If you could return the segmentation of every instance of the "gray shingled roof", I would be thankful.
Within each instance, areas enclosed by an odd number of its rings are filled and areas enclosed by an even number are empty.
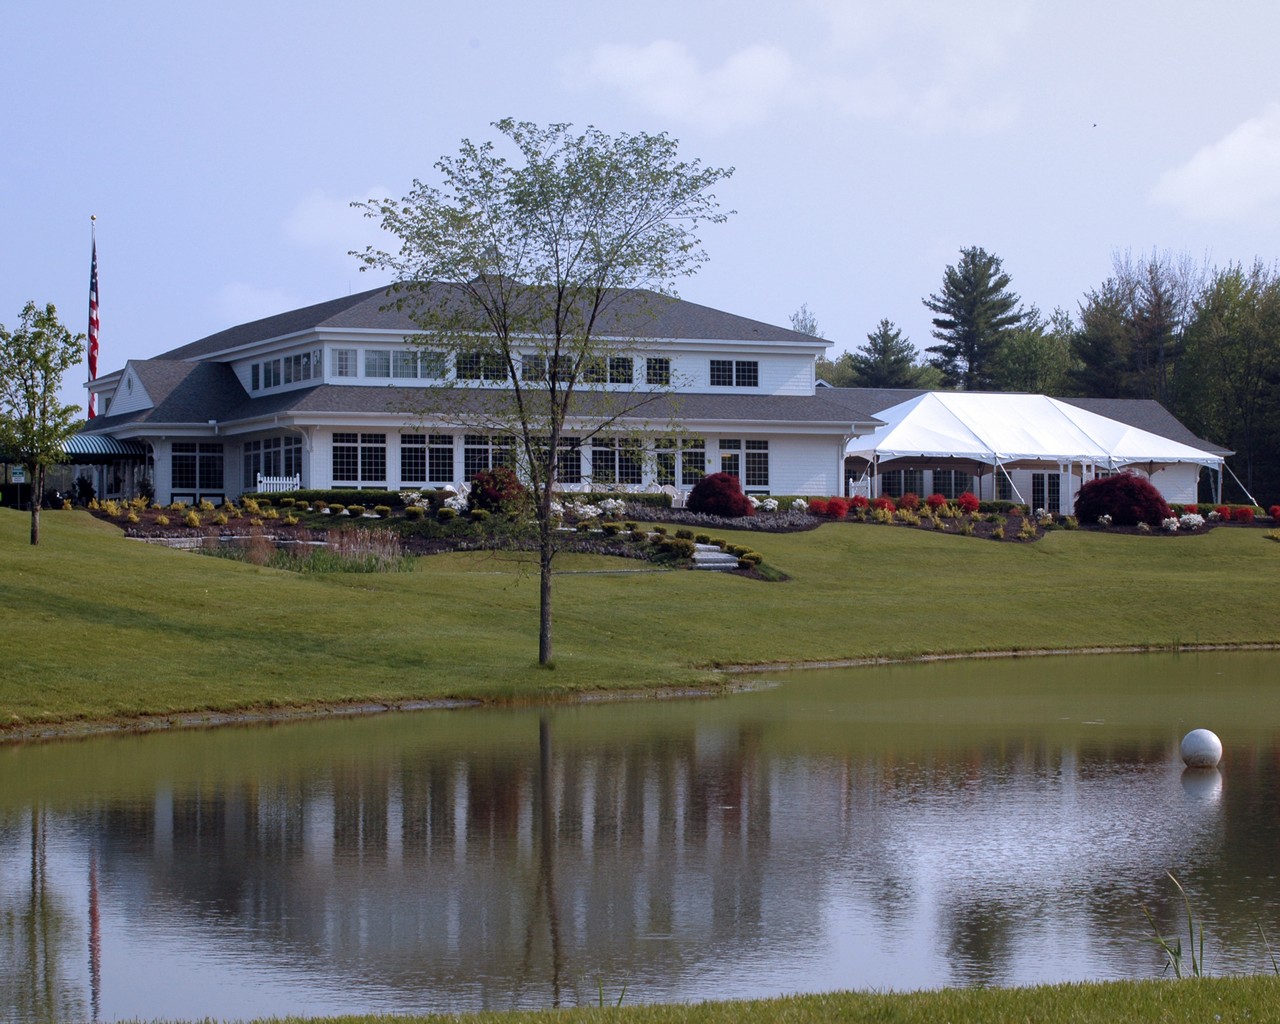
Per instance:
[[[647,290],[611,291],[609,310],[596,331],[603,337],[632,337],[650,339],[697,339],[754,342],[815,342],[811,336]],[[183,360],[212,357],[257,342],[313,330],[379,330],[394,333],[413,333],[418,327],[407,313],[393,308],[394,296],[385,288],[377,288],[239,325],[163,353],[159,358]],[[431,285],[430,299],[456,292],[453,285]]]

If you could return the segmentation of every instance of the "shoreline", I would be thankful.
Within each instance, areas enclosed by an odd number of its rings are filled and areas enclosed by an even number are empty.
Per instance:
[[[85,739],[111,735],[141,735],[157,732],[281,724],[330,718],[361,717],[398,712],[439,711],[481,707],[507,708],[525,705],[562,705],[649,700],[665,700],[716,697],[751,689],[752,685],[731,683],[732,677],[821,669],[854,668],[974,660],[1120,654],[1280,650],[1280,642],[1155,645],[1131,645],[936,653],[904,657],[867,657],[806,662],[782,662],[740,665],[713,665],[706,668],[727,678],[722,685],[674,687],[617,692],[585,691],[556,698],[548,695],[526,701],[434,698],[393,701],[359,701],[348,703],[323,703],[281,708],[247,708],[236,711],[196,711],[140,716],[115,720],[78,720],[0,729],[0,746]]]

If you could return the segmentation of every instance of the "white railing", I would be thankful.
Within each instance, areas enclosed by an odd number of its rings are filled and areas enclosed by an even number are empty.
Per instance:
[[[300,475],[268,477],[258,473],[257,478],[256,492],[261,493],[269,493],[282,492],[300,489]]]

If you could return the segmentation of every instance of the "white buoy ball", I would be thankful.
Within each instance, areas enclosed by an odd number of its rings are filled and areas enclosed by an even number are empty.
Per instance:
[[[1188,767],[1210,768],[1219,765],[1223,751],[1222,742],[1216,734],[1207,729],[1197,728],[1188,733],[1181,742],[1181,756]]]

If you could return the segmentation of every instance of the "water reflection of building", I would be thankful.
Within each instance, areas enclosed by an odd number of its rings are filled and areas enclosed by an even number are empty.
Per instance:
[[[956,744],[953,750],[873,746],[839,752],[779,741],[766,722],[745,720],[607,740],[547,727],[542,743],[505,744],[469,755],[429,744],[339,757],[323,769],[282,768],[227,785],[189,784],[158,788],[147,801],[122,801],[67,815],[97,838],[111,898],[162,936],[175,918],[191,925],[215,961],[244,957],[288,971],[309,971],[360,992],[378,986],[391,1008],[455,1009],[595,1001],[597,979],[645,999],[705,993],[705,977],[734,995],[771,990],[765,972],[796,979],[773,988],[1018,982],[1018,968],[1048,917],[1095,950],[1128,942],[1137,886],[1152,877],[1151,858],[1191,863],[1219,845],[1221,807],[1183,801],[1163,744],[1088,750],[1037,743]],[[894,960],[917,972],[906,981],[886,981],[876,972]],[[778,974],[765,956],[793,958]]]

